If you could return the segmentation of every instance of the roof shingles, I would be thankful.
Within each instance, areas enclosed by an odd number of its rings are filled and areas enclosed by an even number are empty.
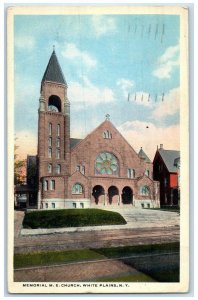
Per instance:
[[[62,71],[57,58],[55,51],[53,51],[51,56],[44,74],[42,80],[42,82],[47,81],[55,82],[66,85],[66,82]]]
[[[159,149],[158,151],[166,166],[169,172],[177,172],[178,168],[175,163],[175,159],[179,158],[180,156],[180,151],[174,150],[169,150]]]

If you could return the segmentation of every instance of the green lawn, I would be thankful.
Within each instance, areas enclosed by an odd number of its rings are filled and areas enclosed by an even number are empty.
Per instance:
[[[117,275],[110,277],[97,278],[93,281],[120,282],[149,282],[153,281],[164,282],[179,282],[179,256],[178,254],[176,260],[172,260],[172,256],[165,256],[165,259],[161,260],[161,256],[157,256],[151,257],[146,254],[153,254],[168,253],[172,254],[175,252],[179,252],[179,243],[168,243],[164,244],[141,245],[135,246],[116,247],[95,249],[84,249],[60,251],[49,251],[33,252],[25,254],[14,254],[14,268],[19,268],[35,266],[49,265],[83,261],[90,260],[97,260],[111,258],[120,258],[122,262],[141,272],[140,274],[120,274],[120,276]],[[129,258],[129,256],[134,256],[137,255],[137,257]]]
[[[79,261],[97,259],[126,257],[132,255],[139,254],[162,253],[167,251],[172,252],[179,251],[179,243],[168,243],[164,244],[141,245],[135,246],[113,247],[109,248],[89,249],[70,250],[60,251],[46,251],[34,252],[22,254],[14,254],[14,268],[19,268],[33,266],[48,265],[58,263],[64,263],[74,261]]]
[[[131,246],[115,247],[106,248],[94,249],[93,250],[109,258],[114,258],[139,254],[148,254],[153,253],[153,254],[157,253],[172,252],[179,252],[180,246],[178,242],[173,242],[175,243],[156,244],[144,245]]]
[[[86,249],[82,249],[81,250],[77,250],[55,251],[48,251],[36,252],[24,254],[15,254],[14,257],[14,268],[20,268],[33,266],[37,266],[48,265],[66,263],[76,261],[80,261],[96,259],[101,259],[105,258],[103,255],[96,252],[92,250]]]
[[[51,228],[72,227],[89,226],[112,225],[122,225],[127,224],[125,220],[120,214],[116,212],[108,211],[97,209],[64,209],[60,210],[38,211],[28,212],[26,213],[23,222],[23,228],[30,228],[34,229],[39,228]]]

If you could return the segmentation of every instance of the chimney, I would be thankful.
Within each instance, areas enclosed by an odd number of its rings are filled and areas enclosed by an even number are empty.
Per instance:
[[[160,149],[163,149],[163,144],[160,144]]]

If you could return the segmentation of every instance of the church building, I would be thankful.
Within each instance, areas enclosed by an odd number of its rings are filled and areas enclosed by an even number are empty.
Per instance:
[[[138,154],[110,121],[110,116],[107,114],[103,122],[83,139],[70,138],[70,102],[67,96],[67,84],[58,61],[55,51],[54,49],[41,82],[38,117],[38,209],[76,208],[103,207],[113,206],[120,207],[140,207],[151,208],[160,206],[159,195],[159,182],[153,180],[153,164],[141,148]]]

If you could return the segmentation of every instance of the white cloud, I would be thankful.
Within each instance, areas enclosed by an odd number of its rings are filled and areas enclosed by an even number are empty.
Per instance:
[[[16,36],[15,39],[15,47],[19,48],[17,49],[27,50],[31,50],[35,47],[36,41],[35,43],[35,38],[31,36],[25,36],[27,35],[22,36],[22,35],[20,36]]]
[[[99,37],[116,31],[116,25],[115,20],[111,17],[104,16],[98,15],[94,15],[91,20],[92,20],[92,24],[95,34]]]
[[[128,121],[119,126],[118,129],[132,146],[138,153],[141,146],[150,159],[153,160],[157,147],[157,145],[164,144],[164,149],[179,150],[179,125],[174,125],[164,128],[160,127],[156,127],[153,123],[149,123],[136,120],[137,121]]]
[[[121,78],[123,79],[119,79],[116,83],[118,87],[120,87],[123,92],[124,96],[127,97],[128,95],[128,93],[130,93],[132,88],[133,88],[135,84],[134,81],[127,79]]]
[[[68,45],[67,43],[63,51],[61,52],[63,56],[68,58],[69,59],[76,60],[76,59],[82,63],[89,68],[91,68],[96,67],[97,63],[96,59],[92,57],[89,53],[85,51],[80,51],[82,50],[78,49],[76,45],[72,43],[69,43]]]
[[[114,101],[115,97],[113,91],[109,88],[108,87],[100,88],[92,84],[86,76],[82,77],[82,83],[76,82],[71,82],[68,91],[68,95],[71,100],[72,98],[72,101],[74,109],[80,109],[84,107],[85,106],[92,106],[103,103],[109,103]]]
[[[167,48],[166,50],[162,56],[158,58],[157,65],[158,65],[156,69],[153,71],[153,75],[158,78],[161,79],[169,79],[171,76],[171,74],[175,67],[179,66],[180,61],[179,60],[179,45],[178,45]]]
[[[17,139],[15,142],[15,143],[18,147],[17,152],[19,159],[26,159],[28,154],[31,155],[36,155],[37,153],[37,137],[36,133],[34,134],[31,132],[27,130],[23,130],[21,131],[17,131],[15,135]]]
[[[164,96],[164,101],[159,103],[152,113],[152,116],[157,119],[160,118],[165,118],[165,117],[173,115],[179,112],[180,106],[180,89],[178,88],[176,88],[171,90],[170,89],[169,93]]]

